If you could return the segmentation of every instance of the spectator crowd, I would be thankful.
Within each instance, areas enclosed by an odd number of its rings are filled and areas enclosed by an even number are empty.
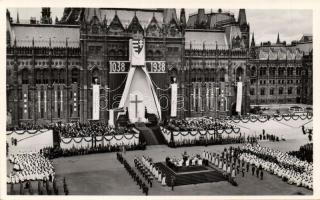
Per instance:
[[[294,156],[272,149],[265,147],[261,147],[259,144],[255,145],[247,144],[242,147],[241,155],[240,153],[239,158],[247,162],[256,166],[262,166],[263,169],[282,178],[282,180],[286,181],[290,184],[296,184],[297,186],[301,186],[305,187],[309,189],[313,189],[313,164],[306,161],[303,161]]]
[[[9,160],[13,165],[13,169],[10,173],[9,177],[7,177],[7,183],[17,183],[32,180],[46,180],[53,181],[54,179],[55,173],[54,168],[50,160],[46,158],[42,155],[39,153],[24,153],[22,154],[12,154],[9,156]]]
[[[235,126],[227,123],[225,121],[219,120],[214,120],[207,118],[196,118],[192,119],[170,119],[168,123],[167,128],[168,130],[177,131],[195,131],[212,130],[216,129],[217,130],[222,130],[235,128]]]

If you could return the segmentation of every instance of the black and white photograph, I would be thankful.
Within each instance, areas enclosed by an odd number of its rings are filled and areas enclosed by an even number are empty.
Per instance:
[[[106,0],[100,7],[53,7],[28,7],[18,6],[5,8],[5,64],[6,76],[2,98],[6,98],[6,130],[5,134],[6,148],[6,177],[1,178],[6,184],[6,196],[56,195],[125,196],[143,197],[148,196],[241,196],[287,196],[312,198],[314,194],[313,111],[313,27],[313,9],[280,9],[236,7],[216,7],[204,4],[194,8],[172,7],[137,7],[133,3],[119,7],[109,6]]]

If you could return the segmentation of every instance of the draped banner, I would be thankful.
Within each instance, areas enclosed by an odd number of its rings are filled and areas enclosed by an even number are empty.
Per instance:
[[[109,120],[108,124],[110,127],[114,127],[115,126],[114,123],[114,111],[115,110],[111,109],[109,111]]]
[[[11,153],[20,153],[35,152],[39,152],[41,148],[48,147],[53,147],[53,131],[51,130],[46,129],[43,129],[39,130],[31,130],[11,131],[7,131],[6,134],[6,140],[8,143],[10,150]],[[12,139],[17,139],[17,144],[16,146],[11,143]]]
[[[130,47],[130,53],[131,65],[145,65],[145,43],[143,39],[130,39],[130,44],[129,49]]]
[[[240,114],[241,114],[241,110],[242,98],[242,82],[237,82],[237,96],[236,107],[236,111]]]
[[[172,84],[171,85],[171,117],[176,117],[177,115],[177,85],[178,84],[174,83]]]
[[[96,146],[109,146],[109,145],[113,146],[118,145],[118,146],[125,145],[138,145],[139,143],[139,133],[134,133],[136,134],[132,134],[112,135],[100,136],[96,136],[95,140],[96,142]],[[62,149],[66,149],[77,148],[75,149],[83,148],[87,148],[92,147],[92,137],[75,137],[73,138],[61,138],[60,146]]]
[[[22,85],[23,101],[23,119],[27,119],[29,118],[28,115],[29,117],[28,112],[28,84],[24,84]]]
[[[92,104],[93,102],[92,109],[92,119],[95,120],[99,120],[99,115],[100,99],[100,85],[96,84],[93,84],[93,99]]]

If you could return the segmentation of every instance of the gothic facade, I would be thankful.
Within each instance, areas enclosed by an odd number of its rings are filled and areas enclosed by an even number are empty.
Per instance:
[[[13,125],[23,122],[45,123],[61,121],[65,122],[78,121],[87,121],[92,119],[92,83],[100,84],[100,120],[107,121],[109,117],[109,109],[117,108],[123,91],[126,78],[125,70],[129,62],[129,38],[144,38],[146,47],[146,62],[160,101],[163,116],[169,117],[170,109],[170,84],[174,76],[178,81],[178,117],[210,116],[215,117],[235,114],[237,87],[237,82],[243,82],[242,105],[242,114],[249,112],[250,104],[287,103],[299,102],[312,104],[312,50],[298,47],[311,42],[309,40],[290,46],[278,43],[276,47],[255,46],[253,41],[250,46],[250,27],[246,19],[245,9],[240,9],[237,21],[233,14],[219,10],[215,12],[205,13],[204,9],[200,9],[186,21],[185,12],[182,8],[178,19],[175,9],[153,9],[65,8],[62,18],[53,24],[50,13],[50,8],[43,8],[40,23],[33,18],[27,23],[21,23],[18,18],[14,21],[7,11],[7,112]],[[281,84],[283,96],[279,96]],[[268,52],[267,60],[263,56]],[[271,96],[271,87],[274,87],[273,92]],[[280,71],[283,67],[285,72]]]

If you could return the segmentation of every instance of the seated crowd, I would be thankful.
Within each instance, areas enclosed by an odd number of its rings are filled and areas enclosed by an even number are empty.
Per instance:
[[[313,168],[312,164],[305,161],[300,160],[296,157],[282,152],[258,145],[247,144],[242,147],[242,152],[239,157],[241,159],[257,166],[261,165],[263,169],[269,172],[277,175],[290,184],[295,184],[298,186],[302,186],[311,189],[313,188]]]
[[[51,125],[51,128],[55,131],[59,133],[60,137],[68,138],[73,137],[89,137],[94,136],[115,135],[119,135],[124,134],[130,132],[132,132],[132,130],[127,128],[120,128],[116,129],[112,127],[110,127],[107,123],[95,122],[90,122],[84,123],[76,122],[78,123],[57,124]]]
[[[60,147],[47,147],[41,150],[42,151],[44,156],[50,159],[61,157],[65,157],[83,155],[99,153],[113,152],[117,152],[125,150],[126,151],[141,150],[145,150],[146,146],[146,143],[139,143],[141,144],[123,145],[117,145],[119,144],[111,145],[104,145],[104,146],[100,144],[95,146],[91,146],[76,148],[67,149],[63,149]]]
[[[7,183],[17,183],[32,180],[46,180],[53,181],[54,179],[55,173],[54,168],[50,160],[49,160],[42,155],[38,153],[24,153],[22,154],[12,154],[9,156],[9,160],[13,165],[13,169],[10,173],[9,177],[7,177]]]
[[[42,125],[28,122],[25,122],[21,123],[17,126],[7,126],[6,130],[8,131],[12,131],[27,130],[33,130],[48,129],[49,127],[49,125]]]
[[[191,120],[183,119],[184,120],[178,119],[170,119],[166,128],[169,130],[176,131],[196,131],[211,130],[218,129],[216,130],[221,130],[235,128],[235,126],[227,123],[223,121],[214,121],[210,119],[206,118],[201,118],[197,119],[189,119]]]

